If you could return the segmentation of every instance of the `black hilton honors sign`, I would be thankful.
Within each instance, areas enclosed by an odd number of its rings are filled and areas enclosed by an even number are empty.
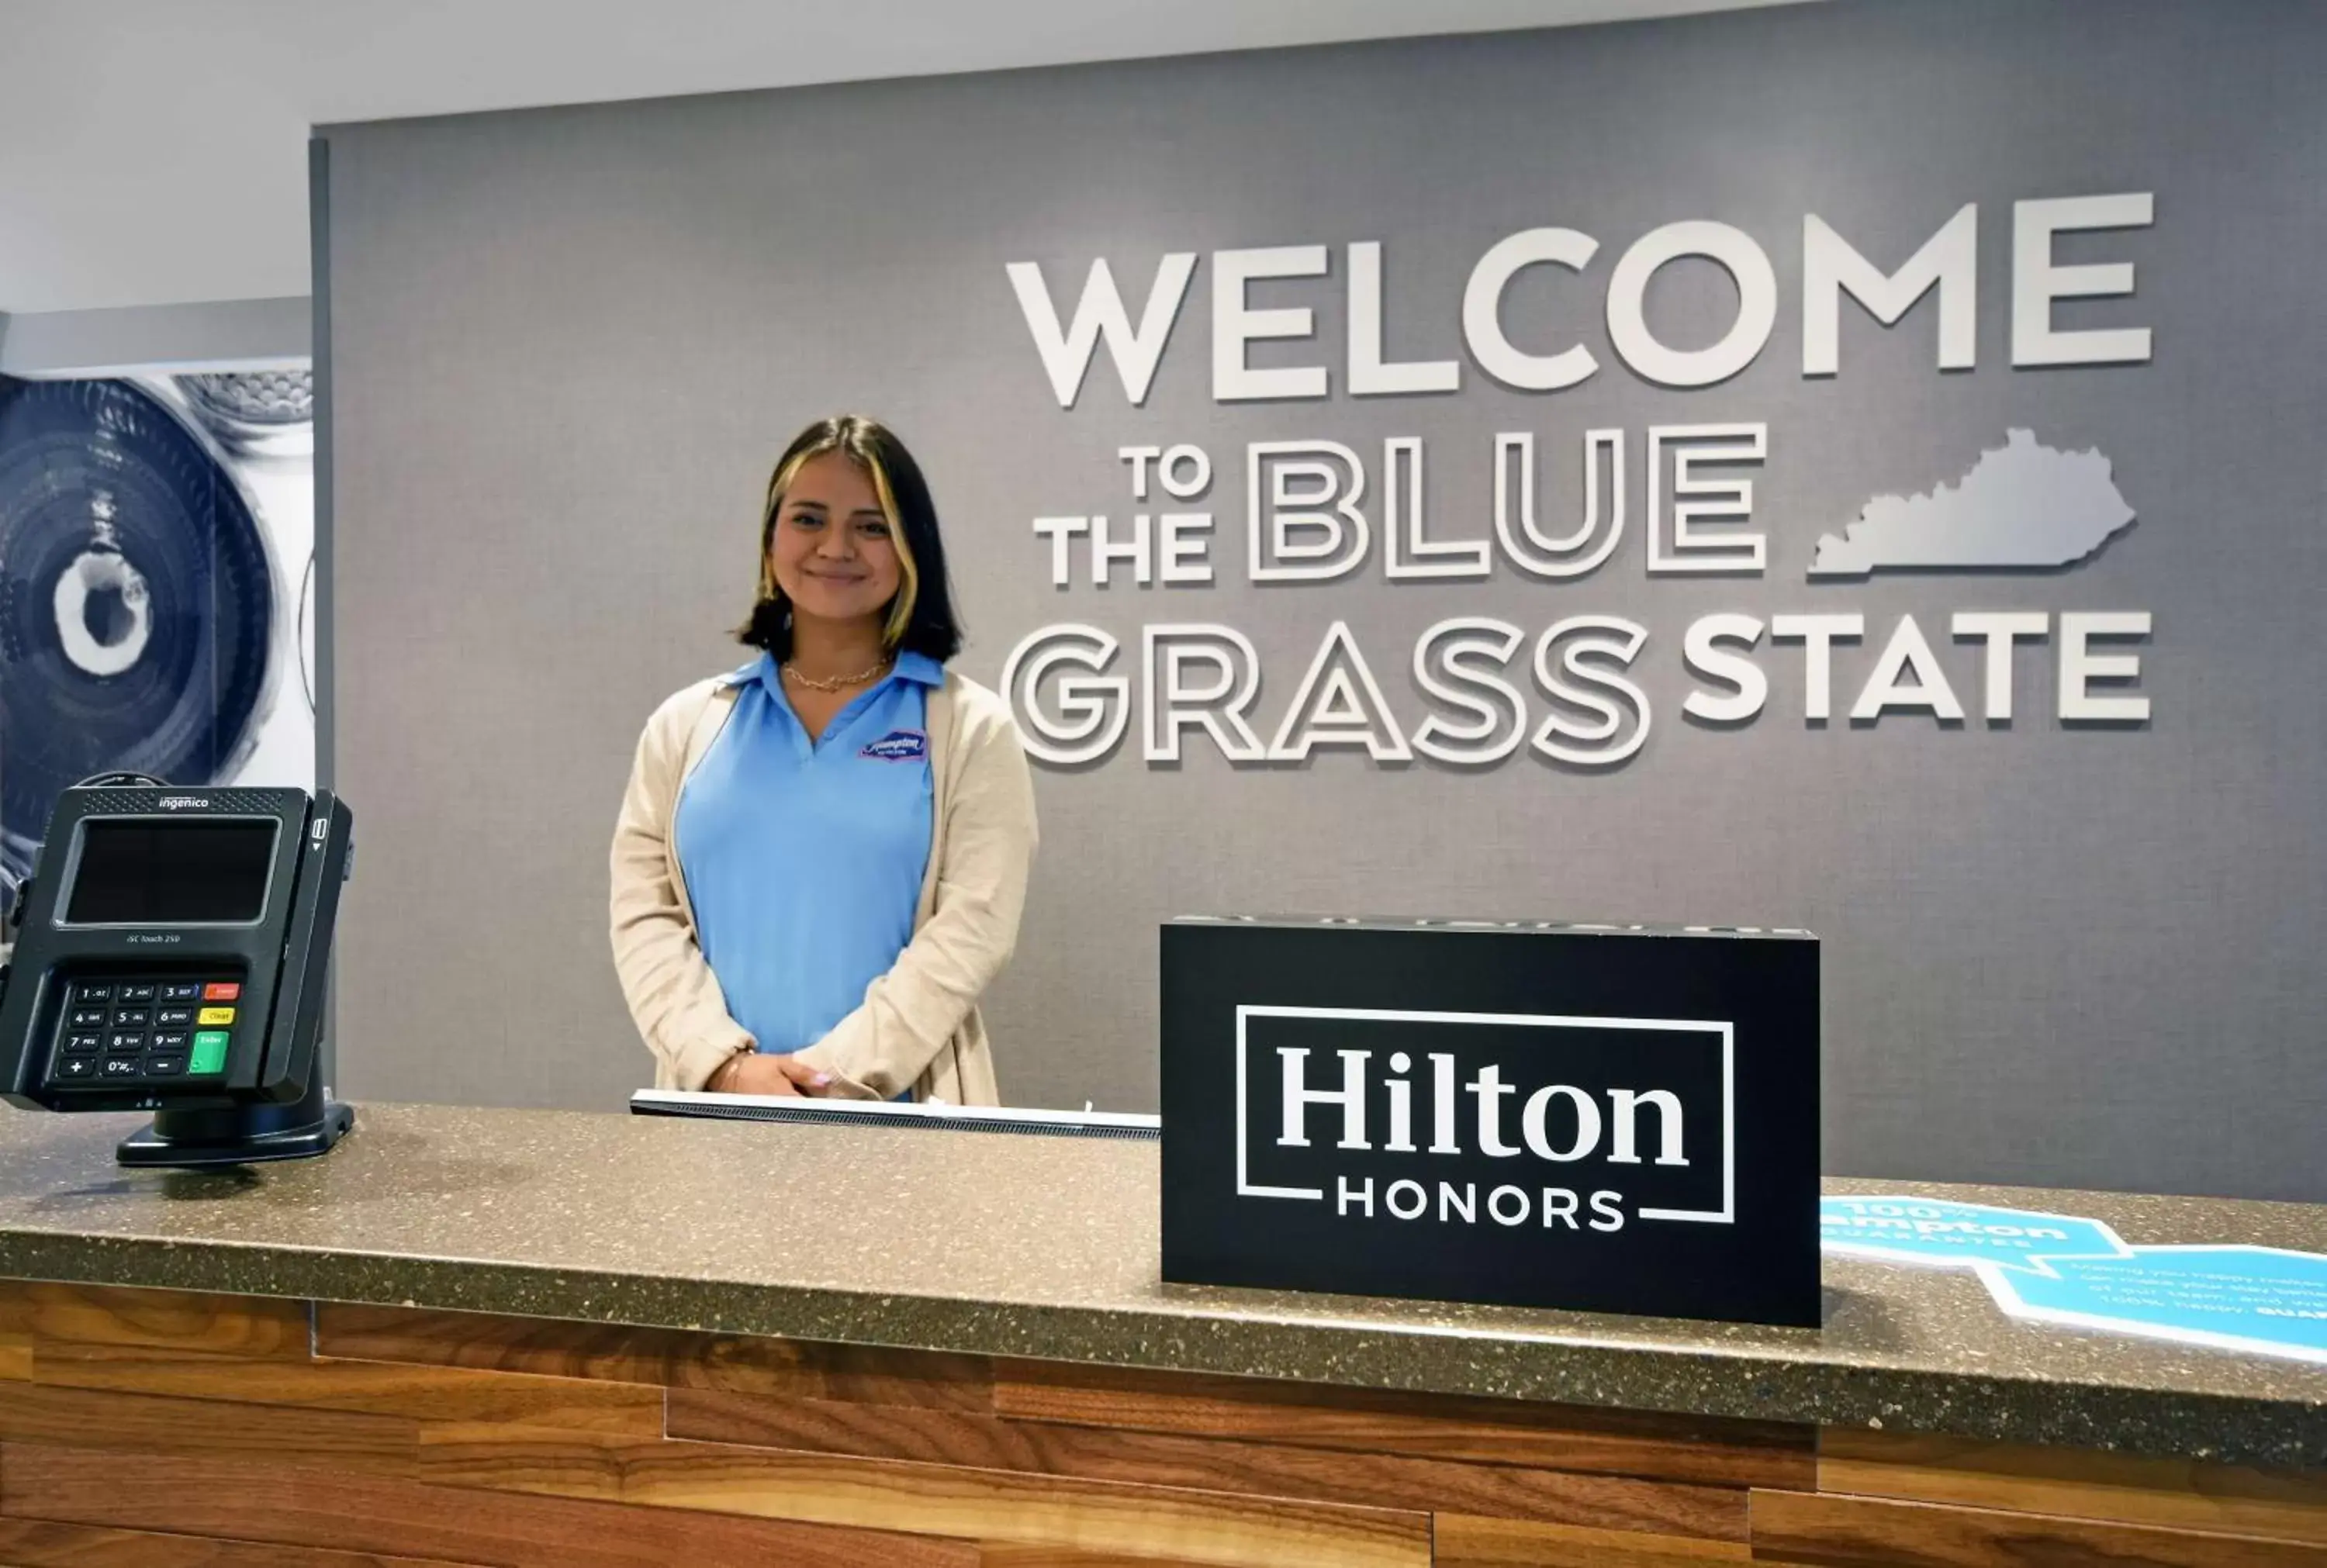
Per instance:
[[[1178,919],[1162,931],[1163,1272],[1164,1280],[1801,1325],[1818,1323],[1818,947],[1808,932],[1545,923],[1229,918]]]

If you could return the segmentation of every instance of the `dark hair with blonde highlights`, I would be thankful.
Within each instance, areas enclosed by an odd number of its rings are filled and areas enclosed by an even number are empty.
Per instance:
[[[958,652],[962,636],[953,607],[937,511],[919,465],[899,438],[879,421],[858,415],[842,415],[818,421],[800,433],[779,458],[769,481],[759,537],[759,594],[748,619],[736,634],[742,643],[764,649],[780,661],[790,656],[792,607],[773,578],[768,559],[783,496],[803,464],[827,453],[841,452],[867,472],[895,540],[902,580],[890,608],[883,638],[891,650],[918,652],[943,663]]]

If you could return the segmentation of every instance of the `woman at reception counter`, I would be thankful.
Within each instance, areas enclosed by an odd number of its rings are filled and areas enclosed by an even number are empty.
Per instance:
[[[774,466],[762,518],[757,600],[738,638],[760,655],[738,670],[689,686],[660,705],[642,733],[612,845],[611,940],[631,1016],[655,1059],[658,1087],[998,1104],[993,1061],[977,1001],[1013,952],[1037,834],[1031,777],[1018,733],[1002,698],[945,667],[959,647],[936,510],[919,467],[896,435],[869,418],[825,419],[800,434]]]

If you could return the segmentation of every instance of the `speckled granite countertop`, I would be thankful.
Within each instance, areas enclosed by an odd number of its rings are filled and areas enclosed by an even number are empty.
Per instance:
[[[2005,1318],[1971,1274],[1829,1258],[1825,1327],[1813,1331],[1163,1284],[1158,1278],[1157,1151],[1154,1143],[818,1125],[762,1125],[503,1109],[362,1106],[355,1133],[325,1160],[212,1174],[122,1171],[111,1150],[138,1118],[0,1112],[0,1275],[487,1311],[1900,1430],[2315,1468],[2327,1467],[2327,1367],[2020,1323]],[[1843,1189],[1906,1190],[2101,1218],[2131,1242],[2248,1242],[2327,1252],[2327,1206],[1849,1181]]]

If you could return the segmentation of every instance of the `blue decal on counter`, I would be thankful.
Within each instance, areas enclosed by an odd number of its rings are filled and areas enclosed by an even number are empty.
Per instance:
[[[2251,1245],[2135,1246],[2123,1257],[2049,1258],[2037,1269],[1984,1269],[1982,1276],[2000,1307],[2015,1318],[2137,1335],[2189,1344],[2293,1358],[2327,1364],[2327,1255]]]
[[[2031,1270],[2034,1257],[2085,1255],[2124,1255],[2130,1250],[2108,1226],[2089,1218],[1897,1194],[1873,1193],[1825,1197],[1820,1205],[1821,1245],[1825,1251],[1910,1264],[1967,1268],[1987,1263],[2014,1272]]]
[[[2107,1224],[2091,1218],[1876,1191],[1821,1199],[1821,1245],[1825,1252],[1904,1264],[1973,1268],[2002,1311],[2022,1321],[2115,1332],[2202,1347],[2327,1363],[2327,1255],[2252,1245],[2127,1246]]]
[[[920,761],[927,756],[927,740],[923,732],[900,729],[892,731],[879,739],[865,745],[859,753],[861,758],[892,761]]]

